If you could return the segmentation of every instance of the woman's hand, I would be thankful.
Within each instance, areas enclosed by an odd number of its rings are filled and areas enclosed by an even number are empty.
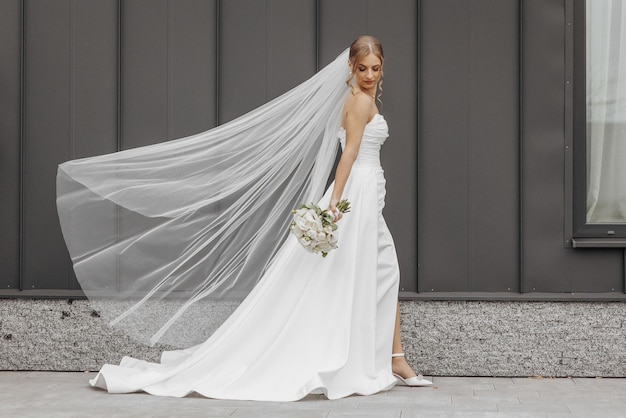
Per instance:
[[[331,200],[327,210],[328,211],[334,215],[334,220],[332,221],[336,222],[339,221],[342,217],[343,215],[336,206],[338,202],[338,201]]]

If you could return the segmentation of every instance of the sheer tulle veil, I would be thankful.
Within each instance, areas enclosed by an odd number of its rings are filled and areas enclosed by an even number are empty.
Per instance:
[[[191,136],[141,148],[66,162],[59,166],[57,178],[57,205],[62,231],[81,287],[99,314],[135,338],[151,345],[157,342],[180,347],[202,343],[224,321],[256,284],[287,236],[291,209],[300,203],[318,200],[322,195],[337,152],[341,109],[348,90],[348,54],[348,49],[310,79],[270,102],[226,124]]]

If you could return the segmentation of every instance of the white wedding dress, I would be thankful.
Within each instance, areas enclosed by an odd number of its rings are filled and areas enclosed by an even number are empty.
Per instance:
[[[339,248],[330,252],[326,258],[304,251],[293,236],[289,236],[254,289],[223,325],[203,343],[188,349],[163,352],[160,363],[152,363],[124,356],[119,366],[105,364],[90,384],[117,393],[144,391],[153,395],[181,397],[194,392],[210,398],[273,401],[292,401],[300,399],[311,393],[323,393],[331,400],[355,394],[366,395],[389,389],[397,382],[391,371],[392,344],[399,280],[399,271],[393,240],[382,216],[385,193],[385,181],[379,158],[380,148],[389,133],[384,116],[377,114],[365,127],[359,153],[346,185],[343,197],[351,201],[352,209],[339,223]],[[326,207],[332,190],[332,184],[320,202],[320,207]],[[345,146],[345,132],[343,128],[338,135]]]

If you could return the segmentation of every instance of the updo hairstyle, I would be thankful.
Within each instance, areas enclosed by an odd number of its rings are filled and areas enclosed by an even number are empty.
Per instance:
[[[360,60],[370,54],[373,54],[379,58],[381,62],[381,73],[377,85],[377,89],[378,93],[377,98],[382,104],[380,97],[382,96],[382,86],[384,73],[383,72],[382,65],[384,62],[384,56],[381,42],[373,36],[365,35],[360,36],[351,44],[349,54],[349,61],[351,65],[351,71],[350,76],[346,82],[346,84],[352,89],[352,80],[359,64]]]

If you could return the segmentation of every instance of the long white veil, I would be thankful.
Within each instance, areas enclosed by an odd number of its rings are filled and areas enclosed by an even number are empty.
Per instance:
[[[301,203],[319,200],[336,157],[341,109],[347,92],[348,54],[347,49],[330,64],[299,86],[266,104],[226,124],[195,135],[158,144],[110,154],[65,162],[59,166],[57,178],[57,204],[61,227],[81,288],[99,313],[133,337],[151,345],[158,342],[180,347],[193,345],[205,340],[230,314],[255,285],[287,236],[291,209]]]

